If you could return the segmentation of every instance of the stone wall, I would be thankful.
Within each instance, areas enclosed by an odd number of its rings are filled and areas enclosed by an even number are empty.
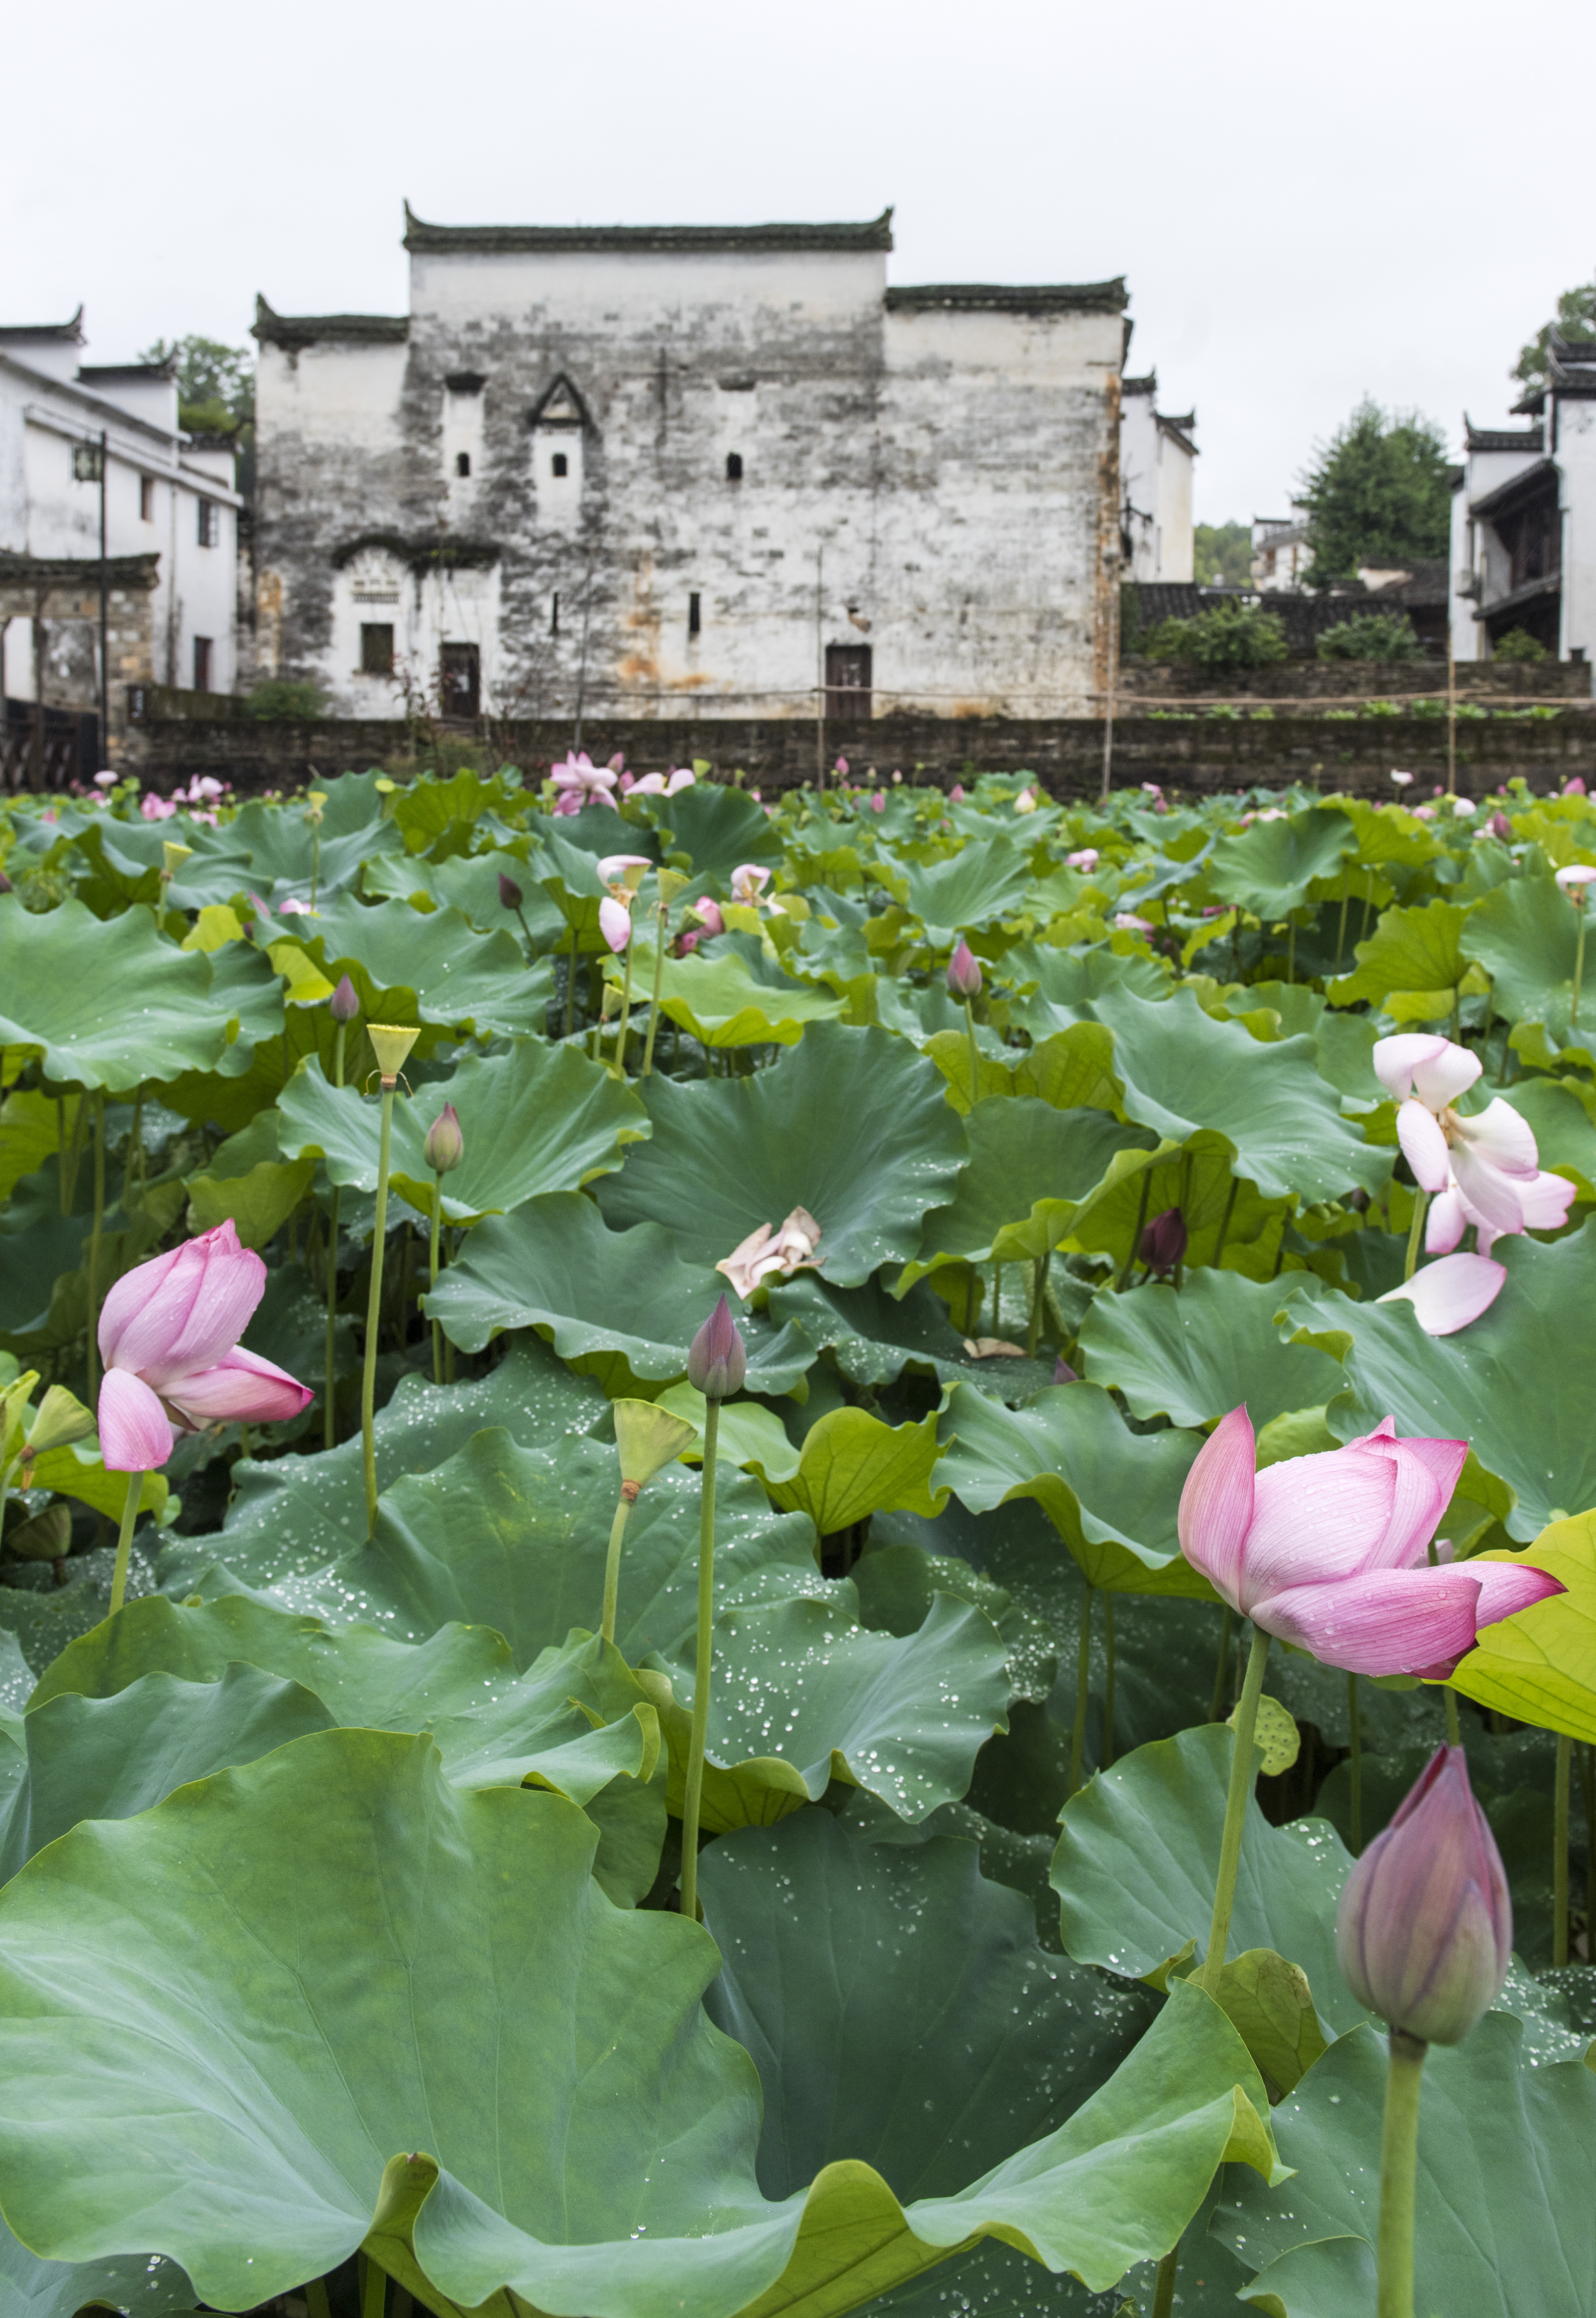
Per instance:
[[[1403,698],[1420,694],[1445,697],[1448,678],[1444,661],[1424,660],[1394,663],[1305,660],[1232,671],[1209,679],[1191,666],[1128,659],[1120,664],[1116,693],[1122,701],[1184,700],[1209,703],[1219,700],[1316,701],[1349,698]],[[1456,665],[1456,692],[1459,700],[1487,702],[1590,700],[1593,670],[1590,661],[1548,660],[1539,663],[1467,662]]]
[[[98,561],[0,556],[0,627],[7,644],[2,661],[9,669],[13,698],[22,677],[29,698],[40,690],[47,708],[97,714],[100,705],[99,672],[100,591]],[[127,745],[129,687],[149,685],[153,672],[153,606],[159,558],[152,555],[110,559],[107,564],[106,623],[110,729],[105,763],[121,763]]]

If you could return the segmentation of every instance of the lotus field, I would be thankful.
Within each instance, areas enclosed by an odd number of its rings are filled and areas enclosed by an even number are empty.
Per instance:
[[[1026,776],[758,795],[704,767],[641,779],[576,757],[552,775],[344,776],[307,795],[237,804],[211,781],[175,804],[103,775],[97,794],[0,804],[0,2318],[272,2308],[288,2318],[801,2318],[1262,2312],[1293,2318],[1578,2318],[1596,2303],[1596,949],[1584,956],[1596,805],[1583,794],[1382,801],[1300,792],[1063,805]]]

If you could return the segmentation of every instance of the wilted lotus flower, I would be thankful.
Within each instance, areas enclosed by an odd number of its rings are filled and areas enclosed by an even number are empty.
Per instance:
[[[1403,1299],[1412,1303],[1421,1325],[1431,1336],[1445,1336],[1460,1331],[1480,1316],[1493,1303],[1507,1277],[1503,1266],[1488,1256],[1463,1253],[1448,1254],[1417,1270],[1411,1279],[1375,1299],[1382,1304]]]
[[[720,1400],[735,1394],[742,1386],[746,1371],[746,1347],[733,1319],[728,1300],[723,1292],[710,1317],[698,1331],[688,1352],[686,1364],[687,1380],[708,1399]]]
[[[791,1211],[776,1234],[767,1222],[761,1225],[714,1268],[727,1277],[740,1298],[747,1301],[761,1280],[776,1275],[789,1279],[800,1268],[818,1268],[818,1245],[823,1235],[820,1225],[802,1206]]]
[[[463,1137],[455,1109],[452,1104],[446,1103],[428,1129],[424,1143],[424,1156],[429,1168],[436,1174],[453,1172],[461,1164],[464,1155]]]
[[[1376,1041],[1370,1055],[1375,1071],[1396,1101],[1398,1138],[1419,1186],[1433,1195],[1426,1226],[1425,1246],[1433,1254],[1455,1250],[1467,1223],[1476,1225],[1478,1253],[1487,1254],[1496,1236],[1532,1229],[1555,1229],[1564,1222],[1576,1187],[1562,1177],[1539,1171],[1537,1142],[1527,1119],[1499,1096],[1478,1116],[1461,1118],[1452,1105],[1482,1074],[1480,1056],[1437,1034],[1402,1033]]]
[[[498,877],[498,892],[501,907],[511,912],[519,911],[524,903],[524,889],[505,873],[500,871]]]
[[[1142,1234],[1138,1252],[1142,1262],[1156,1273],[1166,1274],[1175,1269],[1184,1259],[1188,1244],[1188,1233],[1181,1209],[1177,1206],[1162,1212],[1150,1222]]]
[[[1442,1745],[1389,1823],[1357,1860],[1341,1894],[1335,1929],[1338,1961],[1355,1999],[1399,2031],[1427,2044],[1455,2044],[1466,2036],[1494,2002],[1506,1979],[1512,1941],[1511,1905],[1501,1855],[1484,1815],[1472,1795],[1464,1748]]]
[[[618,898],[628,899],[636,893],[643,876],[652,865],[650,858],[623,853],[603,857],[596,864],[599,877],[616,893]]]
[[[360,1008],[358,995],[349,975],[345,973],[341,978],[329,1001],[329,1011],[335,1021],[345,1024],[357,1017]]]
[[[946,972],[947,987],[952,996],[962,1001],[971,1001],[981,993],[982,986],[982,967],[962,936],[951,957]]]
[[[237,1342],[264,1294],[267,1269],[258,1254],[242,1248],[231,1218],[214,1229],[129,1271],[111,1289],[101,1310],[97,1339],[105,1370],[97,1409],[103,1462],[111,1470],[131,1472],[153,1470],[171,1455],[175,1430],[198,1431],[210,1422],[283,1422],[300,1414],[313,1397],[311,1390]]]
[[[607,895],[599,905],[599,924],[604,939],[612,951],[619,955],[628,947],[632,933],[632,922],[630,913],[624,903],[612,895]]]
[[[1441,1680],[1475,1645],[1478,1631],[1564,1589],[1556,1579],[1529,1565],[1478,1559],[1449,1567],[1428,1566],[1425,1553],[1464,1465],[1466,1442],[1394,1437],[1394,1419],[1339,1450],[1287,1460],[1256,1472],[1254,1432],[1243,1405],[1224,1417],[1189,1469],[1177,1515],[1180,1548],[1229,1605],[1263,1629],[1332,1666],[1371,1676],[1402,1673]]]

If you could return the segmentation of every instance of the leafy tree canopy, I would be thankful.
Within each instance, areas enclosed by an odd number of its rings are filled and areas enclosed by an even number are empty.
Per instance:
[[[1531,389],[1545,385],[1547,376],[1550,338],[1554,330],[1565,340],[1577,341],[1596,338],[1596,281],[1571,289],[1559,296],[1556,320],[1544,325],[1532,340],[1524,346],[1510,376]]]
[[[254,360],[252,353],[195,334],[171,341],[158,339],[138,357],[143,362],[158,363],[176,356],[180,424],[188,432],[231,433],[254,420]]]
[[[1199,586],[1224,585],[1245,586],[1251,578],[1251,535],[1250,524],[1233,521],[1219,525],[1197,524],[1194,530],[1194,577]]]
[[[1349,578],[1362,565],[1397,565],[1412,559],[1442,555],[1447,552],[1450,520],[1448,468],[1444,430],[1417,411],[1386,411],[1367,398],[1326,444],[1321,445],[1302,480],[1301,496],[1307,507],[1315,562],[1306,579],[1317,587]]]

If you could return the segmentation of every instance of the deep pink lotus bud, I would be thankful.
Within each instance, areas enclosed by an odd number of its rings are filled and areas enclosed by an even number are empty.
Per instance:
[[[618,954],[626,948],[631,939],[632,922],[629,912],[623,903],[612,896],[607,896],[599,905],[599,922],[602,934],[611,950]]]
[[[329,1001],[329,1011],[335,1021],[345,1024],[357,1018],[360,1009],[359,996],[349,976],[346,973],[341,978]]]
[[[966,794],[962,784],[956,782],[949,793],[950,802],[956,803],[961,803],[964,801]]]
[[[1352,1869],[1339,1903],[1336,1936],[1338,1961],[1353,1995],[1390,2026],[1428,2044],[1454,2044],[1467,2035],[1495,2000],[1505,1981],[1512,1942],[1512,1910],[1501,1855],[1484,1816],[1472,1794],[1464,1749],[1444,1745],[1438,1750],[1384,1832],[1375,1837]]]
[[[1167,1274],[1184,1260],[1188,1244],[1188,1233],[1180,1208],[1175,1207],[1162,1212],[1146,1226],[1142,1235],[1138,1252],[1142,1262],[1156,1273]]]
[[[105,1370],[97,1406],[103,1462],[112,1471],[143,1471],[159,1467],[173,1451],[175,1429],[197,1432],[209,1423],[285,1421],[299,1415],[314,1396],[309,1388],[237,1343],[264,1294],[267,1269],[258,1254],[242,1248],[232,1220],[138,1267],[113,1284],[102,1307],[97,1336]]]
[[[1055,1386],[1069,1384],[1080,1380],[1077,1373],[1061,1355],[1056,1358],[1053,1381]]]
[[[1512,832],[1511,827],[1506,817],[1500,810],[1493,814],[1487,825],[1491,833],[1505,845],[1511,841]]]
[[[699,920],[705,935],[717,936],[725,930],[723,916],[718,903],[711,897],[706,896],[691,905],[689,912]]]
[[[502,907],[507,911],[514,912],[521,910],[524,900],[523,888],[501,870],[498,880],[499,899]]]
[[[1565,795],[1586,795],[1587,787],[1583,777],[1576,775],[1564,784],[1562,794]]]
[[[978,961],[962,936],[951,957],[946,972],[947,987],[953,997],[962,1001],[973,1000],[982,989],[982,974]]]
[[[746,1347],[735,1323],[727,1297],[722,1293],[713,1312],[697,1333],[688,1352],[686,1368],[688,1381],[708,1399],[719,1400],[735,1394],[742,1386],[746,1371]]]
[[[428,1166],[437,1174],[452,1172],[461,1164],[464,1155],[464,1143],[457,1114],[453,1104],[446,1103],[428,1129],[424,1144],[424,1156]]]
[[[848,775],[849,769],[847,759],[840,754],[837,759],[834,770],[837,777],[846,780]]]

